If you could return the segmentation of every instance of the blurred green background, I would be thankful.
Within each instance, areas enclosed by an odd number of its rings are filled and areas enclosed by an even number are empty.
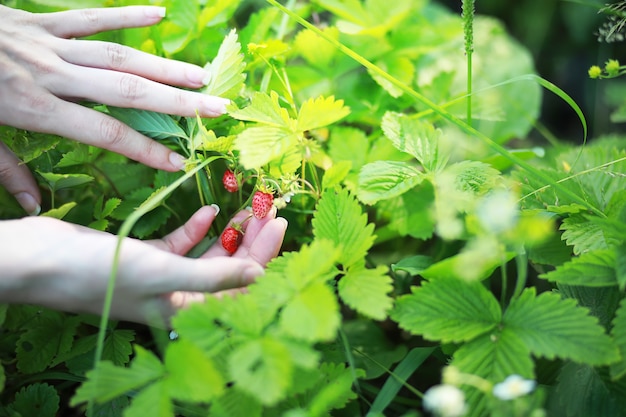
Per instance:
[[[586,73],[591,65],[603,66],[607,59],[616,59],[626,64],[626,42],[612,43],[598,42],[598,30],[606,20],[606,16],[598,11],[606,5],[607,1],[595,0],[476,0],[476,13],[494,16],[502,20],[515,38],[530,50],[534,58],[539,75],[557,85],[570,95],[583,110],[590,129],[590,137],[626,130],[625,123],[612,123],[609,116],[626,98],[626,82],[620,79],[606,80],[591,80]],[[544,95],[541,121],[560,139],[573,142],[581,142],[581,126],[574,112],[560,99],[547,91]],[[460,14],[462,1],[438,0]]]

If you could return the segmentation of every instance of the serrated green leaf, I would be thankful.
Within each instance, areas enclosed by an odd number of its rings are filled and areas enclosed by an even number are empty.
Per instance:
[[[150,385],[138,393],[124,413],[124,417],[144,417],[148,416],[161,417],[175,417],[172,401],[168,395],[168,387],[166,381],[160,380]]]
[[[292,132],[296,132],[293,128],[294,121],[289,116],[287,110],[281,107],[279,103],[279,97],[273,90],[270,95],[263,93],[257,92],[252,96],[250,104],[246,107],[242,109],[235,108],[229,110],[229,115],[238,120],[260,123],[274,127],[287,129]]]
[[[326,98],[320,96],[316,99],[310,99],[302,103],[297,119],[296,128],[299,131],[306,131],[315,129],[332,124],[345,117],[349,114],[350,109],[344,105],[344,100],[335,100],[334,96],[330,96]]]
[[[332,188],[341,184],[345,179],[348,175],[352,167],[351,161],[340,161],[334,163],[330,168],[325,171],[322,181],[322,188],[325,189]]]
[[[132,342],[134,341],[135,333],[133,330],[119,329],[115,329],[107,335],[103,346],[102,359],[111,361],[116,365],[124,365],[129,362],[132,351]]]
[[[607,249],[608,242],[601,227],[591,222],[584,215],[572,215],[564,219],[559,229],[563,231],[562,238],[569,246],[573,246],[573,251],[575,255],[579,255],[583,253],[599,249]]]
[[[206,64],[204,68],[210,75],[209,81],[203,91],[206,94],[232,99],[236,98],[243,87],[245,79],[244,69],[246,65],[243,61],[243,56],[236,31],[233,28],[224,39],[215,57],[212,62]]]
[[[228,360],[230,375],[234,383],[242,390],[267,407],[275,404],[284,397],[290,384],[293,370],[293,365],[289,358],[289,351],[283,344],[276,340],[264,338],[257,340],[253,340],[239,346],[233,351]]]
[[[41,134],[30,132],[23,133],[13,128],[8,128],[9,130],[6,134],[2,135],[3,141],[20,159],[24,163],[29,163],[48,151],[55,148],[59,143],[61,139],[59,137],[47,134]]]
[[[461,372],[481,377],[493,383],[502,382],[506,377],[514,374],[533,379],[533,362],[529,350],[515,333],[507,328],[502,331],[495,333],[485,334],[461,346],[454,354],[451,365],[458,368]],[[472,416],[484,415],[486,406],[486,396],[482,393],[475,389],[469,389],[465,392],[468,408]]]
[[[439,143],[441,139],[442,131],[436,128],[432,124],[419,119],[415,119],[401,114],[390,112],[386,112],[383,118],[381,126],[385,135],[393,144],[399,150],[414,156],[427,171],[438,171],[446,165],[448,157],[439,154]]]
[[[135,345],[135,356],[129,367],[123,367],[115,366],[111,361],[100,361],[93,370],[86,372],[87,379],[76,391],[75,395],[71,400],[70,405],[74,406],[78,404],[92,400],[99,402],[105,402],[113,399],[131,390],[138,389],[164,375],[165,370],[159,359],[152,353],[139,345]]]
[[[318,282],[314,282],[295,295],[286,305],[280,315],[279,326],[284,333],[294,338],[310,342],[327,341],[332,340],[336,335],[340,322],[339,306],[335,296],[327,284]]]
[[[135,130],[151,138],[161,140],[175,137],[184,139],[188,138],[185,132],[171,116],[164,114],[146,110],[112,107],[111,106],[106,109],[115,118],[126,124]]]
[[[40,216],[51,217],[51,218],[62,219],[66,216],[68,212],[74,208],[78,204],[75,202],[70,202],[64,204],[60,207],[49,210],[40,214]]]
[[[11,406],[12,410],[18,413],[23,417],[55,417],[59,408],[60,398],[55,389],[50,385],[43,383],[36,383],[23,388],[15,394],[15,399]]]
[[[76,187],[92,181],[95,179],[93,177],[85,174],[57,174],[49,172],[44,172],[36,171],[46,182],[49,186],[52,191],[54,192],[58,190],[67,188]]]
[[[618,284],[615,270],[616,260],[616,254],[614,250],[608,249],[603,250],[595,250],[591,252],[587,252],[558,267],[554,270],[544,274],[539,275],[540,278],[555,282],[571,285],[598,286],[613,286]]]
[[[346,304],[364,316],[377,320],[384,320],[392,306],[393,301],[389,294],[393,290],[392,280],[387,274],[387,267],[383,266],[373,269],[367,269],[359,267],[349,269],[346,274],[342,277],[338,284],[338,291],[341,298]]]
[[[619,350],[621,357],[619,361],[611,365],[610,370],[612,380],[620,380],[626,373],[626,299],[622,299],[620,306],[616,312],[614,320],[613,319],[611,334],[614,340],[615,344]]]
[[[590,315],[587,309],[576,305],[576,301],[572,299],[562,299],[558,294],[546,292],[536,296],[536,288],[527,288],[518,298],[513,300],[504,314],[503,321],[505,327],[514,331],[533,354],[551,359],[556,357],[574,360],[578,362],[593,365],[606,365],[614,362],[620,358],[616,347],[605,333],[603,327],[599,325],[598,319]]]
[[[218,417],[232,417],[236,416],[257,417],[261,417],[263,410],[261,403],[242,390],[237,389],[237,387],[232,387],[224,392],[225,393],[213,401],[211,405],[211,416]]]
[[[311,222],[313,227],[313,234],[318,239],[326,239],[334,243],[341,250],[337,261],[347,268],[362,261],[373,244],[375,238],[373,234],[374,224],[368,224],[367,217],[354,197],[345,189],[329,190],[324,191],[316,207],[315,213]]]
[[[435,220],[433,214],[433,207],[435,203],[435,193],[432,184],[428,181],[423,181],[421,184],[395,198],[379,201],[377,207],[379,213],[386,213],[388,224],[390,229],[395,230],[402,236],[409,236],[419,239],[425,240],[429,238],[433,235],[435,228]]]
[[[93,163],[102,152],[102,149],[97,147],[84,145],[80,144],[76,144],[77,148],[73,151],[68,152],[64,154],[59,162],[55,166],[56,168],[60,168],[78,165]]]
[[[212,362],[203,352],[200,348],[184,339],[168,344],[165,354],[164,364],[168,375],[165,381],[170,397],[181,401],[198,402],[209,402],[215,397],[220,395],[225,385],[225,381]]]
[[[31,322],[28,328],[20,337],[17,342],[16,352],[18,369],[22,372],[28,374],[43,371],[54,360],[55,356],[64,354],[70,350],[72,345],[78,323],[77,317],[67,316],[58,312],[50,311],[46,311],[37,316],[35,321]]]
[[[257,169],[291,151],[296,144],[298,139],[297,135],[291,131],[282,127],[268,126],[257,126],[248,128],[238,134],[234,142],[234,147],[239,153],[239,162],[247,169]]]
[[[214,1],[202,2],[203,7],[199,18],[200,27],[209,26],[215,26],[221,23],[229,22],[242,0],[230,0],[220,1],[212,0]]]
[[[198,151],[213,151],[223,153],[228,153],[232,148],[236,136],[231,135],[229,136],[221,136],[218,138],[213,130],[207,130],[198,116],[198,120],[197,122],[199,129],[197,134],[193,139],[193,148]]]
[[[561,411],[562,415],[570,417],[583,416],[618,416],[622,414],[626,406],[623,393],[617,394],[614,390],[615,384],[611,383],[603,373],[602,368],[593,367],[588,365],[568,362],[563,367],[558,377],[558,381],[555,385],[551,399]]]
[[[425,282],[419,287],[413,287],[412,294],[402,296],[397,299],[394,309],[391,313],[391,318],[406,330],[414,334],[420,335],[429,340],[439,340],[445,343],[467,341],[492,330],[497,326],[501,318],[501,311],[497,301],[491,293],[480,283],[441,277],[430,282]]]
[[[390,161],[377,161],[364,165],[359,172],[357,195],[360,201],[366,204],[373,204],[381,200],[388,199],[401,195],[424,181],[425,175],[419,169],[404,162]]]
[[[100,214],[101,218],[107,217],[108,216],[118,207],[122,200],[118,198],[109,198],[105,203]]]
[[[178,312],[172,319],[172,325],[176,332],[182,337],[186,337],[195,344],[206,351],[210,351],[214,347],[219,345],[219,342],[225,339],[227,334],[227,330],[218,326],[215,321],[219,316],[219,312],[220,304],[216,301],[208,299],[205,303],[194,303],[187,308]]]
[[[356,394],[353,392],[352,387],[355,378],[360,378],[364,376],[363,370],[352,370],[342,364],[323,363],[320,368],[323,374],[322,383],[320,389],[310,403],[307,415],[312,416],[324,416],[331,410],[344,407],[349,400],[356,398]]]

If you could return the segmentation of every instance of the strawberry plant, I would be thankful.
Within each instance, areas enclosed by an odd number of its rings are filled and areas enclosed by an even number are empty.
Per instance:
[[[509,35],[500,21],[475,13],[475,1],[463,0],[457,13],[432,0],[327,0],[278,2],[165,0],[169,16],[157,26],[96,36],[159,55],[202,65],[211,75],[202,92],[231,99],[226,115],[211,119],[171,116],[150,111],[89,104],[187,157],[186,172],[170,173],[155,170],[108,151],[51,136],[1,126],[0,137],[37,175],[45,197],[43,214],[118,235],[143,239],[164,236],[203,204],[218,204],[222,211],[204,240],[188,255],[194,257],[215,243],[230,253],[236,252],[247,222],[228,224],[226,219],[249,206],[254,217],[263,218],[274,208],[290,222],[282,251],[244,295],[212,297],[178,312],[167,329],[109,320],[118,258],[111,265],[110,290],[102,316],[68,314],[28,305],[1,305],[0,416],[369,416],[619,416],[626,407],[625,197],[626,143],[618,132],[588,139],[586,115],[566,91],[537,75],[531,53]],[[557,139],[538,122],[544,95],[554,97],[578,121],[579,136]],[[589,75],[610,83],[624,71],[616,59],[589,70]],[[2,3],[38,11],[87,5],[39,0]],[[0,212],[3,219],[22,217],[16,203],[2,190]],[[127,5],[135,2],[93,0],[88,6]],[[623,96],[612,118],[623,122]]]

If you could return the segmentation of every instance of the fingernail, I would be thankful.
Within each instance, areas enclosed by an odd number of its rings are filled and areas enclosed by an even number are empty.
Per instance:
[[[216,204],[210,204],[210,206],[214,208],[215,212],[215,216],[217,216],[218,215],[220,211],[220,207]]]
[[[186,165],[186,159],[181,155],[174,152],[171,152],[169,156],[170,163],[177,169],[180,170],[184,170]]]
[[[207,85],[209,81],[211,76],[209,72],[200,67],[194,66],[190,66],[186,72],[186,76],[189,81],[196,85],[203,86]]]
[[[15,197],[18,202],[27,213],[31,216],[37,216],[41,212],[41,208],[34,197],[30,193],[22,192],[15,195]]]
[[[288,226],[288,222],[285,218],[279,217],[275,219],[279,221],[283,224],[284,229],[286,230]]]
[[[245,281],[247,284],[245,285],[255,282],[256,278],[260,277],[260,276],[264,275],[264,270],[260,265],[256,264],[255,264],[245,269],[243,273],[243,277]]]
[[[230,100],[218,97],[209,96],[204,99],[204,115],[216,117],[227,113],[226,106],[230,104]]]
[[[158,18],[164,18],[166,14],[166,8],[164,7],[152,6],[147,6],[145,9],[145,14],[147,17]]]

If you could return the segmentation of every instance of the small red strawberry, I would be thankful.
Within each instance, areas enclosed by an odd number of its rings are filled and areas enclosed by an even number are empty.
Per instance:
[[[234,172],[229,169],[227,169],[224,173],[222,180],[224,187],[228,192],[233,193],[238,191],[239,187],[238,181]]]
[[[274,197],[272,193],[267,191],[258,190],[255,193],[252,200],[252,209],[254,216],[258,219],[265,218],[271,209],[273,205]]]
[[[237,250],[241,242],[243,235],[240,225],[234,224],[225,229],[222,234],[221,239],[222,245],[226,251],[232,254]]]

